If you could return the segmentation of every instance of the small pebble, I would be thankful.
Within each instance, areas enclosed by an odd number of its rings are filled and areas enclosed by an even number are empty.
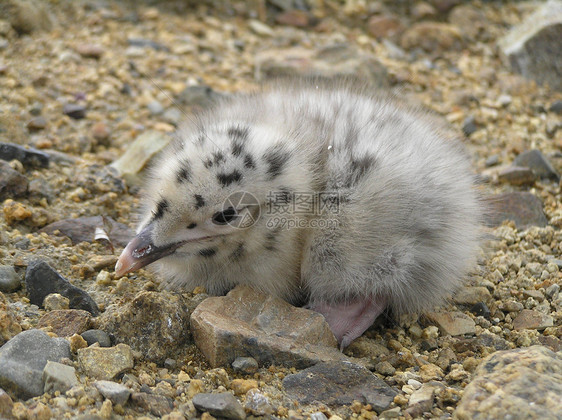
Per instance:
[[[468,116],[464,121],[463,123],[462,130],[464,134],[468,137],[472,134],[477,131],[478,128],[475,121],[475,117],[473,116]]]
[[[84,105],[76,104],[65,104],[63,108],[63,113],[68,116],[74,119],[82,119],[86,117],[86,108]]]
[[[250,357],[237,357],[232,364],[233,371],[244,374],[252,374],[256,372],[258,368],[258,363],[254,358]]]
[[[15,270],[12,266],[4,265],[0,265],[0,292],[5,293],[11,293],[17,291],[21,286],[21,281]]]

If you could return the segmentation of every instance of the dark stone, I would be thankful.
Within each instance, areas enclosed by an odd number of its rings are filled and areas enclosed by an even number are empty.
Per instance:
[[[74,219],[65,219],[49,224],[39,231],[52,235],[58,230],[61,234],[70,238],[73,244],[84,242],[93,242],[95,237],[95,231],[96,227],[102,227],[108,235],[112,243],[121,246],[126,246],[130,240],[134,237],[134,232],[127,226],[117,222],[110,217],[94,216],[89,217],[82,217]]]
[[[37,131],[42,130],[46,127],[47,123],[46,119],[42,116],[38,116],[36,117],[31,119],[27,124],[27,128],[31,131]]]
[[[44,387],[42,378],[43,370],[48,361],[58,362],[63,358],[71,358],[70,345],[66,339],[49,337],[45,332],[32,328],[17,335],[0,348],[0,387],[20,398],[25,399],[35,397],[43,394]]]
[[[543,227],[547,225],[547,220],[542,208],[543,208],[541,200],[534,195],[528,192],[510,192],[492,196],[487,199],[491,210],[487,218],[487,225],[492,227],[501,225],[504,220],[513,220],[518,229],[524,229],[530,226],[536,226]]]
[[[95,343],[99,343],[100,347],[111,347],[111,340],[109,335],[104,331],[96,329],[89,329],[91,330],[84,331],[81,335],[87,343],[89,347],[90,346]]]
[[[0,160],[10,161],[14,159],[20,161],[24,167],[39,168],[47,168],[49,165],[49,155],[36,149],[29,147],[25,147],[17,144],[0,142]]]
[[[228,392],[214,394],[210,393],[203,393],[197,394],[193,397],[192,402],[196,409],[203,412],[207,412],[215,417],[241,420],[245,419],[246,415],[244,409],[235,397]]]
[[[28,179],[15,170],[6,162],[0,160],[0,201],[10,198],[22,196],[26,194],[28,190]]]
[[[482,316],[485,318],[489,318],[491,314],[491,313],[487,305],[483,302],[480,302],[475,304],[470,308],[470,312],[477,316]]]
[[[8,265],[0,265],[0,292],[5,293],[11,293],[17,290],[21,287],[21,282],[20,278],[17,274],[12,266]]]
[[[170,413],[174,409],[173,401],[171,398],[161,395],[154,394],[150,394],[143,392],[134,392],[131,396],[132,402],[144,410],[150,413],[155,416],[160,417]]]
[[[538,149],[534,149],[522,153],[516,157],[513,163],[514,165],[529,168],[539,177],[543,179],[550,179],[559,182],[560,176],[542,153]]]
[[[527,167],[515,166],[511,166],[501,170],[498,174],[498,181],[518,186],[525,185],[531,185],[535,183],[536,177],[535,173],[531,169]]]
[[[128,38],[127,40],[129,45],[131,46],[142,47],[148,47],[153,49],[157,51],[164,51],[169,52],[169,48],[166,46],[153,40],[140,38]]]
[[[549,108],[549,111],[560,115],[561,113],[562,115],[562,100],[555,100],[557,101],[553,102]]]
[[[468,116],[464,121],[463,123],[462,130],[464,134],[468,137],[475,132],[478,128],[475,121],[475,117],[473,116]]]
[[[510,348],[509,343],[504,339],[494,334],[484,333],[472,338],[461,339],[453,344],[454,349],[456,353],[463,353],[468,351],[472,352],[479,353],[483,350],[483,347],[488,347],[493,348],[496,350],[505,350]]]
[[[94,316],[98,316],[100,312],[94,300],[83,290],[71,284],[54,270],[45,261],[39,260],[35,260],[28,265],[25,277],[25,281],[27,292],[30,302],[42,307],[44,298],[49,294],[54,293],[58,293],[68,298],[70,308],[77,309],[82,309],[89,312]]]
[[[251,374],[255,373],[258,369],[258,362],[254,358],[250,357],[237,357],[232,364],[233,371],[244,374]]]
[[[63,108],[63,113],[71,118],[76,119],[82,119],[86,117],[86,108],[84,105],[76,104],[65,104]]]
[[[288,396],[302,404],[311,404],[316,402],[334,406],[350,405],[356,400],[364,404],[369,404],[379,413],[389,407],[398,392],[392,388],[364,367],[348,362],[321,362],[296,374],[289,375],[283,379],[283,386]]]

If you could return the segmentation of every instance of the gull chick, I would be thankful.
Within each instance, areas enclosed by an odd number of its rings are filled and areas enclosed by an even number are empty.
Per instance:
[[[364,332],[386,308],[395,314],[424,311],[440,303],[457,289],[474,264],[479,247],[481,208],[467,156],[457,142],[444,137],[427,115],[343,81],[299,80],[275,84],[256,93],[227,98],[194,118],[178,134],[153,167],[144,198],[145,212],[136,237],[126,246],[115,268],[119,277],[156,261],[169,285],[186,291],[202,285],[210,294],[221,295],[241,283],[322,313],[343,349]]]

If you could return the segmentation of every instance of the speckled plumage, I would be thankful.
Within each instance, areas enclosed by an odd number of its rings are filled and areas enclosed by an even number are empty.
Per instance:
[[[166,150],[154,166],[145,199],[146,215],[139,228],[139,237],[124,252],[116,271],[127,273],[159,257],[159,270],[172,287],[187,289],[203,285],[210,294],[221,294],[238,284],[248,284],[292,302],[308,302],[308,306],[324,314],[342,347],[361,334],[384,308],[389,307],[396,313],[421,311],[436,305],[453,292],[474,264],[480,236],[481,206],[474,188],[469,162],[458,142],[443,137],[427,115],[398,104],[385,95],[378,96],[342,81],[295,80],[271,86],[255,94],[237,96],[223,101],[197,117],[179,131],[177,140]],[[254,225],[244,229],[212,222],[231,193],[249,192],[260,202],[260,215]],[[316,204],[331,205],[331,211],[296,212],[303,197],[314,197]],[[257,216],[258,206],[234,209],[241,216]],[[299,221],[302,227],[279,226],[280,217]],[[292,211],[279,215],[279,208]]]

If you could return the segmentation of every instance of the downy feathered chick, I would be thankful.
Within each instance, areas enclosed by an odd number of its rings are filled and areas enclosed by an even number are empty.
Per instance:
[[[478,247],[481,210],[468,160],[458,142],[444,138],[426,114],[396,104],[387,96],[379,96],[341,81],[327,83],[313,80],[297,80],[274,85],[257,93],[230,97],[192,119],[153,167],[145,198],[146,212],[135,237],[124,250],[115,268],[118,277],[158,260],[161,273],[172,285],[185,290],[201,285],[211,294],[222,295],[238,284],[246,284],[294,303],[307,302],[308,307],[324,315],[342,348],[361,335],[387,307],[395,313],[419,312],[432,307],[451,294],[474,264]]]

